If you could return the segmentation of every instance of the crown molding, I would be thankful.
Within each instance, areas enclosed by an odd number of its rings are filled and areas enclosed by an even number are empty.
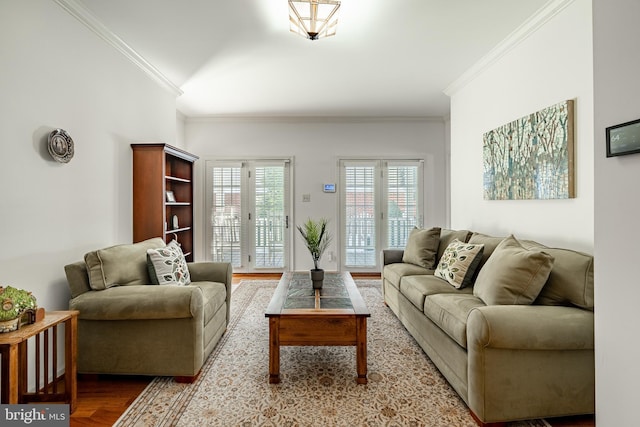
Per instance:
[[[534,14],[510,34],[464,73],[449,85],[444,91],[446,95],[451,96],[479,76],[488,68],[530,36],[536,32],[550,20],[576,0],[550,0]]]
[[[270,116],[216,115],[211,115],[209,116],[186,116],[186,123],[242,123],[250,122],[275,123],[369,123],[392,122],[433,122],[444,123],[444,117],[422,116]]]
[[[178,120],[185,121],[186,123],[187,117],[185,114],[178,110],[176,110],[176,119]]]
[[[84,6],[76,0],[54,0],[58,5],[104,40],[149,76],[161,86],[169,91],[177,97],[183,94],[183,91],[166,77],[155,67],[124,41],[109,29]]]

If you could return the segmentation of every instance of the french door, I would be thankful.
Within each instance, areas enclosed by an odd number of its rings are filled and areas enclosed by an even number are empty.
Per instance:
[[[380,271],[379,254],[383,248],[404,248],[410,231],[414,226],[421,227],[423,223],[423,162],[419,160],[340,160],[341,182],[341,266],[352,271]]]
[[[252,160],[248,161],[206,161],[207,187],[207,208],[210,213],[210,224],[207,228],[211,251],[209,260],[230,262],[237,272],[268,271],[284,271],[289,265],[289,204],[289,160]]]

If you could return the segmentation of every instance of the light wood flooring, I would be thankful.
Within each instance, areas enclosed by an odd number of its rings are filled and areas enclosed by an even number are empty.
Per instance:
[[[78,379],[78,405],[76,411],[71,415],[70,427],[111,427],[151,381],[152,377],[136,376],[99,375],[80,375]],[[581,416],[547,420],[555,427],[595,427],[595,421],[593,416]],[[237,284],[242,280],[276,280],[280,278],[280,274],[234,274],[233,283]],[[352,273],[353,278],[370,279],[378,279],[380,274],[360,274]]]

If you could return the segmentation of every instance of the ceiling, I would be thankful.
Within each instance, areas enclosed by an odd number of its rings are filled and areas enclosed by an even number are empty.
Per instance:
[[[544,5],[548,0],[342,0],[337,33],[335,37],[312,41],[289,32],[287,0],[78,0],[91,14],[156,68],[184,92],[177,100],[177,108],[188,117],[211,116],[328,116],[443,117],[449,114],[449,99],[442,91]]]

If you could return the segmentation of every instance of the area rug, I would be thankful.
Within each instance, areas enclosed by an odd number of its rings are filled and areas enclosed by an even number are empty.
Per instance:
[[[437,426],[476,427],[466,406],[389,309],[383,304],[379,280],[355,280],[371,314],[368,323],[368,385],[356,385],[355,347],[281,347],[281,384],[268,384],[268,322],[264,314],[278,281],[242,281],[232,294],[231,320],[227,331],[204,365],[199,379],[192,384],[178,384],[170,377],[156,377],[115,424],[119,427],[166,426]],[[543,419],[528,422],[512,423],[510,427],[549,426]]]

